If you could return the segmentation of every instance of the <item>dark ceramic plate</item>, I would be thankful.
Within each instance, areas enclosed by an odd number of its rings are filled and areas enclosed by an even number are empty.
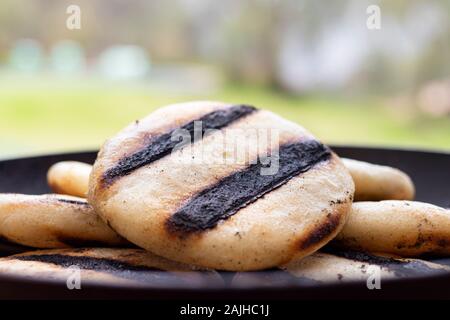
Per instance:
[[[223,281],[189,283],[176,277],[167,277],[166,282],[155,284],[150,282],[138,287],[130,285],[100,284],[91,283],[83,285],[82,290],[68,290],[65,285],[55,282],[0,275],[0,298],[179,298],[203,298],[207,299],[220,298],[244,298],[253,299],[266,298],[273,299],[296,298],[343,298],[347,297],[360,298],[364,297],[381,298],[409,298],[414,297],[437,298],[450,298],[450,274],[429,274],[419,277],[383,281],[381,290],[368,290],[365,283],[305,283],[286,276],[284,272],[277,270],[247,273],[251,281],[232,281],[235,274],[231,272],[220,273]],[[397,167],[408,173],[414,180],[417,190],[417,200],[431,203],[445,207],[450,207],[450,154],[443,153],[416,151],[351,147],[334,147],[335,151],[342,156]],[[97,155],[93,152],[86,152],[0,161],[0,192],[11,192],[31,194],[42,194],[50,191],[46,183],[46,170],[55,162],[66,160],[75,160],[92,163]],[[0,241],[0,255],[7,255],[27,250],[26,248]],[[443,264],[450,265],[450,259],[443,258],[437,259],[428,259]]]

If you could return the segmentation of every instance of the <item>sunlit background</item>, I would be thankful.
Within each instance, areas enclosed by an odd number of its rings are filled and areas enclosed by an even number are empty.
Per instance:
[[[214,99],[237,103],[245,103],[272,110],[306,127],[325,142],[335,144],[398,146],[429,149],[450,150],[450,0],[329,1],[269,0],[175,0],[155,1],[133,0],[0,0],[0,158],[98,148],[104,140],[129,123],[146,115],[156,108],[169,103],[200,99]],[[381,8],[381,28],[372,30],[367,27],[367,7],[374,4]],[[71,4],[81,8],[81,29],[67,29],[66,22],[70,15],[66,11]]]

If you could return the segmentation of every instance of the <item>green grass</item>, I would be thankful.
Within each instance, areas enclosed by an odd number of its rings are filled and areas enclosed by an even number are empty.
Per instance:
[[[156,108],[165,104],[190,100],[206,99],[251,104],[274,111],[283,116],[304,126],[327,143],[399,146],[450,150],[450,118],[432,119],[419,115],[404,117],[390,111],[375,100],[347,100],[318,97],[299,98],[286,96],[265,89],[240,86],[229,86],[216,93],[201,95],[174,95],[141,85],[125,85],[82,80],[78,83],[51,80],[15,79],[4,78],[0,80],[0,158],[51,152],[82,150],[99,148],[103,141],[129,123],[146,115]]]

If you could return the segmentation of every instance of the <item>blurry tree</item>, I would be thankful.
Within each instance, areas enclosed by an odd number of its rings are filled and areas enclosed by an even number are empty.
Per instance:
[[[371,91],[388,93],[405,90],[415,90],[427,81],[448,77],[450,72],[450,0],[340,0],[336,1],[292,0],[230,0],[226,1],[202,0],[171,0],[161,1],[131,0],[1,0],[0,5],[0,62],[6,60],[17,39],[27,38],[39,41],[48,54],[55,44],[63,40],[77,41],[85,49],[88,66],[93,64],[104,49],[116,45],[136,45],[144,48],[155,63],[180,61],[209,63],[220,65],[232,81],[271,85],[299,94],[317,91],[362,92]],[[82,12],[82,30],[69,30],[65,27],[66,7],[72,4],[80,5]],[[381,7],[382,19],[382,29],[374,31],[366,28],[366,9],[369,4],[377,4]]]

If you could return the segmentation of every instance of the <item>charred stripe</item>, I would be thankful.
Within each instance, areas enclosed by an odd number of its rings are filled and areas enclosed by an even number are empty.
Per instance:
[[[173,140],[174,133],[178,130],[189,132],[192,141],[194,141],[194,134],[195,122],[202,122],[201,131],[202,138],[207,130],[221,129],[229,125],[235,121],[248,115],[256,111],[256,107],[245,105],[238,105],[228,108],[211,112],[178,128],[172,130],[168,132],[152,138],[144,148],[137,152],[120,160],[116,166],[106,171],[103,176],[103,183],[107,185],[111,184],[118,178],[127,175],[143,166],[147,165],[166,156],[171,153],[174,148],[180,144],[181,140]]]
[[[445,269],[435,269],[425,264],[424,262],[416,260],[401,260],[388,257],[378,256],[373,255],[367,252],[348,250],[342,250],[329,247],[324,247],[321,251],[351,260],[378,266],[386,269],[392,272],[399,277],[404,277],[430,273],[443,272]]]
[[[53,264],[65,268],[75,265],[81,269],[86,270],[98,271],[114,273],[126,271],[154,271],[160,269],[145,266],[133,265],[121,261],[104,258],[99,258],[84,256],[75,256],[59,254],[43,254],[39,255],[27,255],[10,257],[16,260],[25,261],[32,261]]]
[[[283,185],[292,178],[307,171],[320,162],[328,160],[331,156],[331,150],[319,142],[314,140],[299,142],[280,146],[278,159],[279,169],[274,175],[261,175],[261,169],[267,166],[258,161],[244,169],[224,178],[213,186],[200,192],[170,217],[166,223],[167,229],[171,232],[183,235],[208,229],[215,227],[220,220],[226,219],[264,195]]]
[[[332,234],[336,229],[339,225],[342,219],[340,215],[335,214],[327,216],[326,220],[317,226],[301,241],[300,248],[302,249],[306,249],[319,243]]]
[[[75,205],[88,206],[90,205],[86,202],[88,201],[75,200],[61,199],[57,199],[58,202],[70,204]]]
[[[164,283],[171,279],[172,275],[165,271],[158,268],[151,267],[140,265],[134,265],[124,262],[112,259],[102,258],[97,258],[85,256],[74,256],[59,254],[45,254],[39,255],[15,256],[10,258],[21,261],[32,261],[46,263],[56,265],[64,268],[68,268],[72,266],[76,266],[82,270],[86,270],[105,273],[124,279],[141,282],[160,283],[158,282]]]

